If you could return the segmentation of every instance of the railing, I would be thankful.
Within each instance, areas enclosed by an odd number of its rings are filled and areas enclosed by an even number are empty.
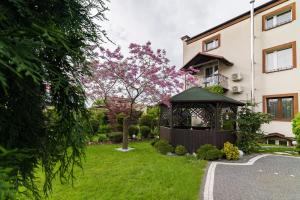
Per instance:
[[[196,152],[199,147],[205,144],[211,144],[215,146],[220,149],[223,148],[225,142],[229,141],[229,142],[234,144],[235,143],[237,138],[236,133],[235,131],[218,131],[214,132],[207,130],[202,130],[180,129],[176,128],[170,129],[172,128],[164,127],[160,126],[160,138],[166,140],[171,144],[174,146],[181,145],[185,146],[189,153],[191,153]]]
[[[228,89],[228,77],[225,76],[220,74],[215,74],[209,77],[206,77],[201,80],[201,84],[202,83],[204,87],[214,86],[215,85],[219,85],[224,88],[227,89]]]

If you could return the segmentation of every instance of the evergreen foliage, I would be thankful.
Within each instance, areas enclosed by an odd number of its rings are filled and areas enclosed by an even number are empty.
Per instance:
[[[104,13],[107,8],[102,0],[42,0],[20,0],[16,1],[6,0],[1,0],[0,5],[0,145],[11,153],[6,153],[0,157],[0,170],[9,169],[6,178],[6,182],[10,183],[15,191],[22,187],[26,195],[33,195],[35,199],[41,198],[36,182],[34,171],[41,167],[45,175],[45,180],[43,190],[46,195],[51,191],[53,178],[58,176],[62,183],[74,179],[73,166],[81,166],[81,159],[84,154],[85,137],[83,133],[83,123],[87,118],[87,112],[85,106],[85,94],[81,82],[81,77],[89,75],[89,65],[88,60],[92,60],[94,47],[90,45],[98,43],[106,34],[95,21],[105,20]],[[49,104],[53,107],[48,109]]]

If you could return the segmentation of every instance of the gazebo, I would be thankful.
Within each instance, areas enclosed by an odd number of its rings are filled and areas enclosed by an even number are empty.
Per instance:
[[[236,143],[236,121],[238,106],[242,106],[245,104],[220,94],[212,93],[200,87],[193,87],[182,92],[172,97],[169,106],[163,104],[161,105],[160,126],[160,138],[168,141],[174,146],[181,145],[185,146],[190,153],[196,152],[199,147],[205,144],[211,144],[217,146],[218,148],[222,148],[224,143],[228,141],[232,143]]]

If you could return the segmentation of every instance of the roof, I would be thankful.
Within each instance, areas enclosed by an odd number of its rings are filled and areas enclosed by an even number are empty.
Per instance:
[[[216,102],[220,102],[233,104],[241,106],[245,104],[241,102],[227,97],[223,95],[210,92],[205,89],[198,87],[193,87],[191,88],[186,90],[172,97],[170,101],[172,103],[176,103],[203,102],[209,103]]]
[[[264,138],[280,138],[290,140],[291,140],[292,142],[293,138],[287,137],[285,135],[278,133],[271,133],[269,134],[264,136]]]
[[[206,53],[199,52],[188,62],[181,68],[183,69],[187,69],[189,67],[205,63],[206,62],[213,60],[218,60],[228,66],[232,66],[233,64],[233,63],[229,61],[225,58],[222,56],[215,55]]]
[[[207,30],[196,35],[187,39],[187,35],[183,37],[185,38],[187,43],[190,43],[203,37],[205,37],[214,33],[222,29],[230,26],[241,21],[250,17],[250,11],[248,11],[244,13],[227,21]],[[289,0],[272,0],[262,5],[255,8],[254,10],[255,14],[261,13],[262,12],[268,9],[285,2]]]

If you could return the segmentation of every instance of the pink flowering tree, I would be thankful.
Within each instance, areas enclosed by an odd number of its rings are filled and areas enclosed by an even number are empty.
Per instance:
[[[92,67],[91,65],[92,76],[85,80],[85,84],[88,96],[94,99],[103,99],[105,104],[109,98],[123,98],[128,100],[129,104],[127,113],[129,120],[133,117],[133,111],[136,105],[152,105],[161,102],[168,104],[169,97],[183,90],[184,88],[185,81],[189,82],[189,84],[194,84],[196,80],[196,77],[190,75],[190,71],[195,72],[195,69],[184,71],[177,70],[175,66],[171,66],[169,61],[166,57],[166,50],[157,49],[155,52],[151,47],[151,43],[148,42],[144,45],[134,44],[130,44],[127,58],[123,56],[119,47],[113,51],[106,49],[100,49],[99,59],[93,62]],[[123,148],[127,150],[127,139],[128,135],[127,130],[128,125],[125,120],[123,131]]]

